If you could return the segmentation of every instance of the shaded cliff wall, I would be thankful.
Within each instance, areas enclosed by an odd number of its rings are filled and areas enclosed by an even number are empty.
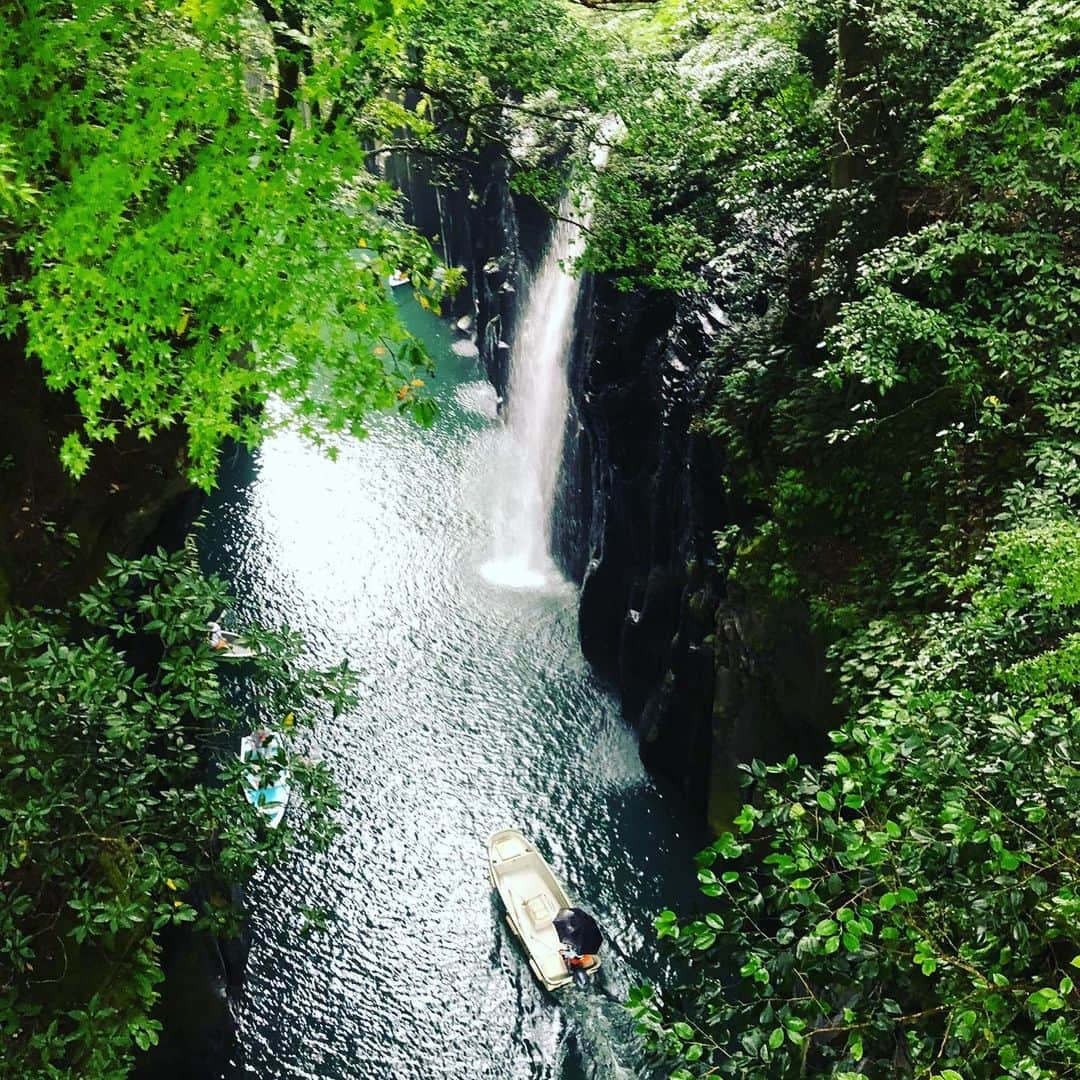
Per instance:
[[[185,474],[184,438],[180,431],[163,433],[148,444],[129,431],[121,431],[114,442],[98,445],[85,477],[75,482],[60,466],[59,451],[64,435],[78,426],[80,412],[69,395],[47,390],[37,362],[24,354],[24,341],[17,336],[5,343],[0,368],[0,539],[0,612],[7,606],[61,605],[98,578],[108,552],[133,556],[159,543],[178,543],[201,503]]]
[[[489,147],[467,166],[449,169],[417,155],[392,154],[384,165],[385,176],[402,194],[405,220],[430,240],[447,264],[465,267],[466,287],[456,296],[448,313],[461,320],[477,343],[484,367],[500,398],[505,398],[508,383],[510,350],[519,299],[527,288],[528,277],[536,269],[547,240],[550,219],[534,200],[510,192],[511,164],[497,148]]]
[[[569,373],[573,408],[567,435],[556,551],[566,571],[581,581],[580,634],[583,651],[600,676],[617,688],[625,718],[636,727],[645,764],[678,785],[715,828],[727,821],[740,803],[738,762],[818,754],[831,712],[832,689],[825,672],[823,644],[812,634],[805,608],[747,596],[730,584],[713,535],[748,516],[746,508],[730,502],[723,483],[724,463],[711,439],[693,432],[696,373],[710,351],[712,339],[729,324],[720,298],[620,293],[600,279],[587,286]]]

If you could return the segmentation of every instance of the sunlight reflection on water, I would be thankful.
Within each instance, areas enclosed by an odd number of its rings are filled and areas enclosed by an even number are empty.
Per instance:
[[[328,760],[345,793],[341,837],[326,856],[298,853],[283,866],[259,876],[250,889],[253,940],[248,985],[237,1008],[242,1050],[229,1078],[564,1078],[646,1075],[628,1016],[617,1002],[656,965],[649,922],[658,909],[692,894],[691,849],[675,801],[659,792],[639,764],[634,736],[621,723],[615,703],[590,674],[577,645],[576,590],[554,577],[523,588],[498,588],[481,576],[491,550],[489,485],[483,480],[497,434],[493,395],[472,361],[452,355],[452,333],[432,318],[409,312],[441,364],[434,385],[443,414],[428,432],[399,417],[377,417],[367,440],[343,442],[336,464],[289,433],[276,436],[251,463],[235,461],[208,513],[206,563],[229,579],[237,597],[233,621],[289,622],[324,665],[347,658],[362,676],[361,706],[317,730],[309,750]],[[518,826],[544,851],[576,900],[592,911],[611,937],[603,986],[567,1002],[541,990],[506,928],[486,876],[485,841],[492,830]],[[327,933],[303,937],[300,905],[323,906],[335,915]]]

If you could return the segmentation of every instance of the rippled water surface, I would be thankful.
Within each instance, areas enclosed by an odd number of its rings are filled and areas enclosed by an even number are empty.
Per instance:
[[[238,1006],[241,1051],[230,1078],[632,1078],[648,1074],[621,1002],[630,986],[657,970],[650,919],[663,905],[688,903],[692,849],[675,797],[662,794],[648,779],[610,696],[591,676],[577,645],[575,592],[569,584],[536,590],[498,588],[478,572],[491,553],[492,472],[501,431],[474,359],[453,353],[454,331],[410,306],[407,315],[441,362],[433,387],[443,410],[435,429],[424,431],[400,417],[377,417],[368,440],[344,443],[335,464],[291,435],[275,437],[252,462],[234,461],[208,514],[202,546],[208,563],[230,580],[237,598],[231,621],[289,622],[322,664],[347,658],[363,677],[360,708],[316,732],[311,750],[329,760],[345,793],[342,836],[326,856],[301,855],[258,878],[251,889],[253,939],[247,988]],[[543,992],[507,929],[486,875],[485,842],[492,830],[512,824],[535,840],[578,903],[592,911],[608,935],[603,981],[590,991]],[[326,907],[336,915],[326,933],[303,936],[302,905]]]

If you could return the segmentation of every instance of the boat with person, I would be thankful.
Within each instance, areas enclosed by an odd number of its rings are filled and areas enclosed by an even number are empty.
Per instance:
[[[284,763],[284,748],[278,736],[260,729],[242,737],[239,754],[241,761],[252,764],[252,768],[245,774],[245,797],[264,817],[269,828],[276,828],[281,824],[291,793],[287,768]]]
[[[563,887],[539,851],[517,829],[507,828],[493,833],[488,842],[489,871],[492,883],[504,905],[508,924],[526,951],[532,972],[547,990],[556,990],[573,982],[585,987],[602,965],[596,952],[601,942],[600,932],[591,916],[572,905]]]
[[[212,650],[218,657],[241,659],[253,657],[259,654],[260,649],[242,634],[223,630],[217,622],[212,621],[207,624],[208,632],[208,641]]]

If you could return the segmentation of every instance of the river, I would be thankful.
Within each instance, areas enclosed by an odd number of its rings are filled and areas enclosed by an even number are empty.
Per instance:
[[[475,360],[453,353],[457,332],[405,299],[402,313],[439,362],[431,388],[443,411],[429,431],[397,416],[376,417],[366,440],[343,440],[335,463],[289,432],[276,435],[252,459],[240,454],[226,466],[200,535],[205,562],[229,581],[237,599],[229,623],[290,624],[322,665],[348,658],[361,677],[360,707],[316,729],[309,750],[328,760],[345,793],[341,837],[324,857],[298,852],[287,863],[258,875],[249,888],[252,942],[246,988],[236,1006],[240,1050],[226,1077],[509,1080],[648,1076],[631,1021],[620,1004],[631,986],[661,971],[650,919],[665,905],[688,910],[694,894],[692,855],[701,837],[684,820],[678,798],[647,777],[613,699],[591,675],[577,644],[575,588],[549,578],[541,588],[507,588],[480,573],[492,554],[492,507],[503,429]],[[508,930],[486,876],[485,840],[504,825],[520,827],[545,853],[577,902],[595,915],[608,936],[602,983],[589,991],[543,992]],[[305,934],[302,906],[323,907],[334,914],[327,931]]]

